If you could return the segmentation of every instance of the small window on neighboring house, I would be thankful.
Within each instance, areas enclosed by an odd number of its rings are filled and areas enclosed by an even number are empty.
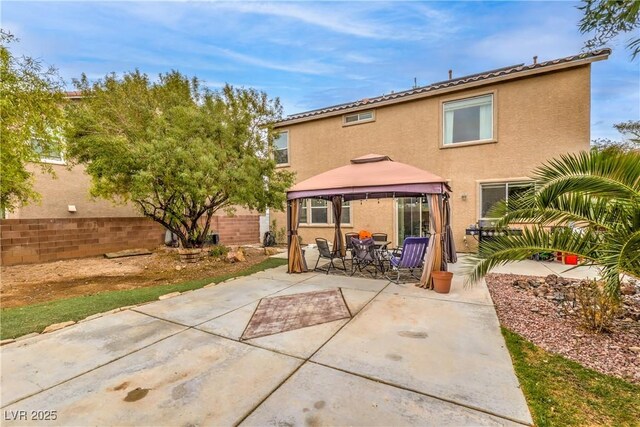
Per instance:
[[[346,125],[373,121],[375,117],[373,109],[369,111],[361,112],[347,115],[343,116],[343,124]]]
[[[275,159],[277,165],[286,165],[289,163],[288,146],[288,131],[284,131],[279,134],[275,141],[274,159]]]
[[[443,103],[443,133],[444,145],[468,142],[485,141],[493,140],[493,94],[447,102]]]
[[[505,200],[506,200],[508,204],[510,198],[514,198],[524,193],[533,187],[535,183],[529,182],[511,182],[507,183],[495,183],[481,184],[481,218],[490,218],[489,213],[491,209],[496,203]]]
[[[49,147],[45,148],[42,140],[38,139],[31,140],[31,142],[35,152],[40,156],[40,160],[45,163],[64,164],[64,160],[61,149],[59,147],[55,148]]]

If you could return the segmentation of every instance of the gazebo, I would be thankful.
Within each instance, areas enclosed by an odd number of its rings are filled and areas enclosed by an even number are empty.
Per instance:
[[[448,262],[456,262],[456,254],[450,224],[451,214],[449,201],[451,189],[444,179],[427,171],[409,165],[394,161],[386,155],[370,154],[352,160],[350,164],[316,175],[293,186],[287,193],[288,270],[289,273],[300,273],[308,271],[298,237],[300,200],[310,198],[323,199],[332,202],[335,225],[334,252],[339,250],[343,257],[346,253],[340,222],[343,201],[404,197],[416,197],[427,198],[430,215],[430,238],[420,282],[421,287],[430,287],[431,271],[446,271]]]

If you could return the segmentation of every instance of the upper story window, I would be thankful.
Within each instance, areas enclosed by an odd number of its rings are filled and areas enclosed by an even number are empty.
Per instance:
[[[274,145],[275,145],[274,156],[277,165],[289,165],[288,142],[288,131],[282,131],[275,140]]]
[[[446,102],[443,105],[443,145],[449,145],[459,143],[486,141],[493,140],[493,94],[481,96],[470,98]]]
[[[42,140],[37,139],[33,139],[31,142],[35,152],[39,155],[41,162],[45,163],[60,164],[65,164],[62,152],[61,147],[46,147]]]
[[[349,114],[343,116],[343,125],[348,125],[374,121],[375,119],[375,114],[373,110],[368,111],[360,112],[357,113]]]
[[[534,186],[534,182],[524,182],[519,182],[493,183],[481,184],[480,198],[481,214],[481,218],[490,218],[489,213],[492,207],[499,202],[505,200],[509,203],[509,199],[522,194],[529,190]]]

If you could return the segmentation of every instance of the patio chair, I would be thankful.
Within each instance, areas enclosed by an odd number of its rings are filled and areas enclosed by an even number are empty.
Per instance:
[[[385,233],[372,233],[372,237],[376,245],[376,249],[378,253],[378,257],[380,262],[388,261],[388,256],[387,247],[390,242],[388,240],[388,235]]]
[[[355,274],[356,269],[361,272],[370,266],[374,266],[374,276],[377,277],[377,272],[381,267],[375,247],[375,242],[372,238],[362,239],[352,238],[352,247],[353,245],[352,254],[352,267],[351,276]]]
[[[347,232],[349,233],[345,233],[345,247],[347,251],[352,252],[353,250],[352,238],[354,238],[358,239],[359,234],[354,232]]]
[[[388,241],[387,239],[388,235],[385,233],[372,233],[372,237],[374,241],[379,242],[384,242]]]
[[[332,251],[330,248],[327,240],[322,238],[316,238],[315,240],[319,252],[319,256],[313,271],[325,271],[324,269],[318,269],[318,265],[321,259],[329,259],[329,264],[326,269],[326,273],[328,275],[332,268],[346,272],[346,266],[345,262],[344,257],[342,257],[339,251]],[[343,268],[341,269],[334,264],[334,260],[342,260]]]
[[[420,274],[429,239],[428,237],[407,237],[404,241],[401,254],[399,256],[392,254],[389,258],[390,270],[397,272],[397,276],[395,280],[387,275],[386,277],[391,281],[399,285],[402,271],[408,271],[411,276],[419,281],[419,276],[414,275],[414,271],[418,270]]]

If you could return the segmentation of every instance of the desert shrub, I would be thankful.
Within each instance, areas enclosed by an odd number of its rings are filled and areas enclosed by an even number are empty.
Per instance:
[[[230,249],[226,246],[222,245],[214,245],[209,251],[209,255],[213,257],[222,257],[226,256]]]
[[[584,327],[591,331],[598,333],[609,330],[613,321],[620,310],[620,301],[616,297],[606,290],[603,283],[594,280],[584,282],[575,288],[575,295],[578,306],[578,313]]]

